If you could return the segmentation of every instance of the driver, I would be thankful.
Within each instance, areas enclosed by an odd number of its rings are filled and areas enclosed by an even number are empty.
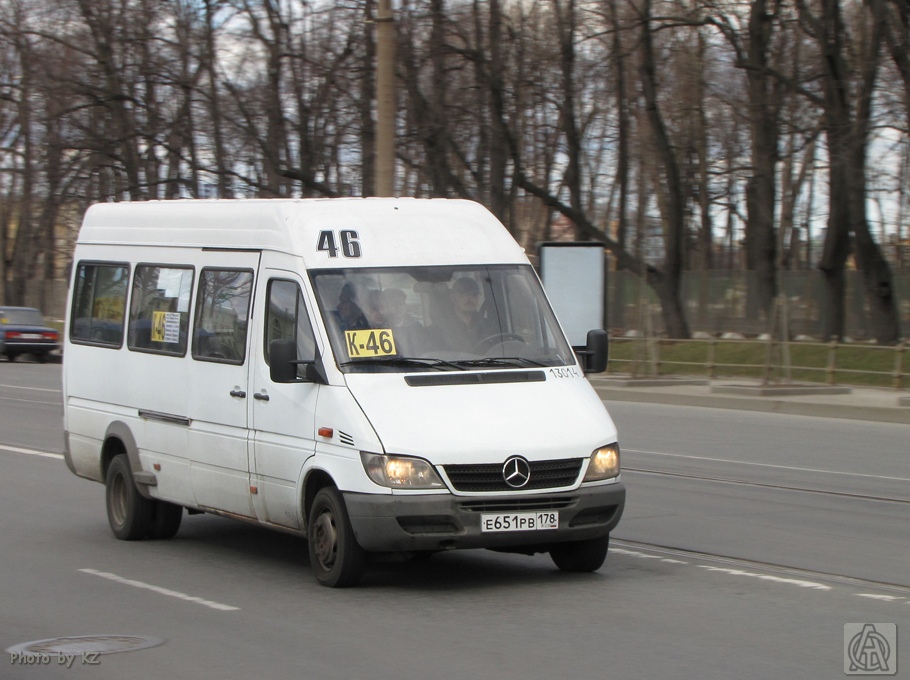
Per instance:
[[[451,290],[454,312],[449,330],[449,343],[453,349],[468,351],[472,350],[478,343],[497,332],[494,324],[483,318],[480,312],[481,296],[480,286],[472,277],[462,277],[455,280]]]

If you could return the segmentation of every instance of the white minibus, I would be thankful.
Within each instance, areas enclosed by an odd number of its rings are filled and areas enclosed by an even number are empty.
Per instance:
[[[615,425],[584,375],[607,368],[607,338],[603,329],[589,332],[585,348],[569,346],[530,262],[504,227],[484,207],[470,201],[442,199],[322,199],[188,200],[97,204],[87,210],[75,249],[65,334],[63,377],[66,462],[75,475],[105,484],[108,521],[116,537],[123,540],[166,539],[176,535],[184,514],[215,513],[306,537],[311,566],[320,584],[343,587],[357,583],[371,555],[392,554],[418,558],[449,549],[481,548],[530,554],[548,552],[559,569],[585,573],[601,568],[625,502]]]

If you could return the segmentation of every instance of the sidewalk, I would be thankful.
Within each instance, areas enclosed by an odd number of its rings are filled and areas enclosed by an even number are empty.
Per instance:
[[[603,401],[629,401],[759,411],[796,415],[802,415],[910,424],[910,390],[894,390],[862,387],[838,386],[832,389],[822,385],[801,384],[790,386],[771,385],[763,387],[760,382],[746,378],[717,380],[674,378],[634,378],[627,376],[610,374],[588,376],[591,383]]]

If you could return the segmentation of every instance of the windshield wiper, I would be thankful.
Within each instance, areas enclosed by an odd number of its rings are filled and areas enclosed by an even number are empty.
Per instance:
[[[489,357],[469,360],[461,360],[454,362],[460,367],[511,366],[531,366],[546,367],[547,364],[534,360],[523,357]]]
[[[440,370],[447,368],[461,371],[466,370],[458,364],[440,359],[434,358],[408,357],[369,357],[341,362],[338,367],[362,365],[381,365],[407,367],[411,366],[428,367]]]

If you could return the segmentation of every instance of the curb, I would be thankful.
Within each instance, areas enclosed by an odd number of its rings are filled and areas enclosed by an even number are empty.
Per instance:
[[[730,395],[716,396],[708,394],[686,394],[664,391],[660,389],[644,390],[633,388],[621,389],[601,386],[592,381],[592,386],[603,401],[654,403],[671,405],[705,407],[733,410],[748,410],[760,412],[881,422],[904,424],[910,424],[910,408],[896,404],[903,404],[905,398],[895,397],[896,406],[892,407],[858,405],[854,403],[846,404],[835,404],[799,401],[791,401],[770,397],[747,397]]]

